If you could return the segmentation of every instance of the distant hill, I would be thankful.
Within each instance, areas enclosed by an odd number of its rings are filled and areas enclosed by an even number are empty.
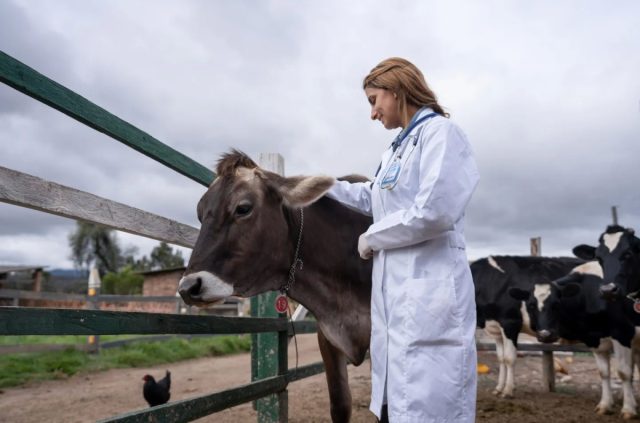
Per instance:
[[[48,273],[52,276],[63,278],[88,278],[88,272],[83,270],[73,269],[67,269],[55,268],[57,269],[47,270]]]
[[[86,293],[88,281],[88,272],[86,271],[74,269],[67,269],[55,268],[57,269],[47,270],[49,276],[43,286],[43,290],[57,292],[80,293]]]

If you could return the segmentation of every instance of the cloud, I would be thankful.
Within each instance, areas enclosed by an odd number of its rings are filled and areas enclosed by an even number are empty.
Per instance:
[[[567,255],[575,243],[593,242],[611,219],[610,206],[619,206],[620,223],[636,227],[640,222],[640,197],[637,193],[640,121],[640,28],[635,21],[640,5],[629,0],[614,7],[596,2],[506,4],[498,1],[445,3],[401,1],[390,8],[388,2],[296,2],[114,1],[108,2],[10,1],[0,3],[0,49],[210,168],[221,154],[233,147],[255,156],[261,152],[278,152],[284,156],[286,174],[373,175],[383,151],[396,134],[369,120],[369,108],[360,89],[363,76],[379,61],[390,56],[406,56],[423,70],[431,86],[471,140],[481,174],[481,182],[467,212],[466,234],[471,258],[493,253],[528,253],[529,237],[543,236],[543,253]],[[0,166],[12,168],[197,226],[195,204],[205,188],[119,143],[7,87],[0,84]],[[0,251],[0,263],[31,263],[50,256],[50,264],[63,265],[68,254],[46,255],[44,248],[66,249],[66,235],[74,222],[0,204],[0,236],[8,243]],[[140,254],[148,252],[156,242],[122,234],[121,240],[140,246]]]

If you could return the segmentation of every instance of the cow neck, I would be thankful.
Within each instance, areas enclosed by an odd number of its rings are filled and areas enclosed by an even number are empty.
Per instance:
[[[338,263],[334,263],[330,257],[320,254],[303,255],[306,250],[301,245],[301,253],[305,259],[304,271],[299,273],[288,294],[292,298],[304,306],[315,316],[322,331],[330,342],[344,352],[352,363],[359,363],[363,360],[368,344],[370,333],[369,301],[370,285],[362,293],[355,287],[359,284],[351,282],[359,278],[355,273],[345,277]],[[327,237],[335,232],[335,228],[331,229],[325,225],[335,225],[335,221],[328,220],[329,216],[340,221],[334,210],[329,213],[317,202],[305,210],[305,221],[302,241],[312,238],[312,250],[317,252],[336,247],[339,243],[337,238]],[[293,235],[296,221],[293,211],[289,209],[289,216],[291,239],[295,239]],[[335,274],[343,274],[332,284],[331,280],[336,278]],[[328,271],[335,275],[328,277]]]
[[[280,292],[284,295],[288,295],[288,292],[295,282],[295,274],[297,266],[301,271],[303,267],[303,261],[300,257],[300,250],[302,238],[304,223],[304,212],[303,208],[300,208],[300,220],[297,241],[295,245],[295,250],[291,266],[290,267],[288,275],[287,282],[280,287]]]

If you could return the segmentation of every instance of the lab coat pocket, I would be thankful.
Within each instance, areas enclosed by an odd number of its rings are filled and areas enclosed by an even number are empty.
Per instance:
[[[444,278],[442,279],[411,279],[408,284],[412,292],[408,297],[408,309],[406,327],[409,333],[409,345],[415,344],[415,346],[424,345],[460,343],[459,330],[459,323],[455,312],[456,306],[456,298],[453,278]]]

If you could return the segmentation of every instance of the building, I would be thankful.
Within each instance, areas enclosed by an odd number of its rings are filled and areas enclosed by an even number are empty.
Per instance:
[[[140,273],[144,278],[142,293],[145,296],[172,296],[176,295],[179,282],[186,268],[187,267],[180,267],[176,268],[141,272]]]
[[[36,292],[40,292],[42,289],[43,275],[43,268],[46,266],[4,266],[0,265],[0,289],[12,289],[27,290]]]
[[[144,296],[175,296],[178,288],[179,282],[186,268],[185,266],[177,268],[140,272],[144,279],[142,292]],[[181,313],[196,313],[201,312],[205,314],[228,315],[247,315],[248,301],[244,301],[239,299],[229,299],[223,304],[215,305],[209,308],[201,310],[189,307],[180,300]],[[177,311],[175,303],[159,303],[158,307],[162,307],[162,311],[168,313]]]

